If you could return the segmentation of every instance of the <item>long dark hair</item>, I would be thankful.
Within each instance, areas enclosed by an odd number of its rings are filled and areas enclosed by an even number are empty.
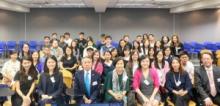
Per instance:
[[[35,50],[35,52],[34,50],[31,54],[31,56],[36,52],[38,54],[37,65],[40,61],[40,51]],[[33,63],[33,59],[32,57],[32,61]]]
[[[71,59],[73,55],[73,51],[72,47],[68,46],[65,48],[64,55],[67,60],[67,55],[66,50],[68,47],[71,51],[71,55],[70,53]]]
[[[154,64],[157,69],[160,69],[158,62],[159,62],[157,56],[160,52],[163,54],[162,63],[162,67],[160,68],[164,68],[165,64],[165,62],[164,55],[162,50],[158,51],[157,51],[155,55],[156,56],[155,59],[156,57]]]
[[[169,43],[170,40],[169,37],[164,35],[165,36],[162,36],[161,40],[161,44],[164,49],[165,42],[162,40],[165,38],[167,38],[167,40],[166,44]]]
[[[58,66],[58,62],[55,56],[53,55],[48,57],[47,57],[45,61],[44,68],[44,73],[50,74],[49,73],[49,69],[47,65],[48,60],[51,59],[55,61],[56,63],[54,71],[54,73],[58,73],[59,71]]]
[[[32,78],[32,80],[35,80],[33,78],[35,78],[36,78],[38,73],[37,73],[36,69],[33,64],[32,59],[30,56],[24,56],[21,60],[21,64],[20,71],[19,71],[21,75],[21,77],[20,77],[22,81],[26,81],[27,76],[28,77],[25,73],[25,70],[23,66],[22,65],[23,61],[26,60],[31,62],[31,65],[28,72],[28,76],[29,74]]]
[[[137,48],[140,53],[141,51],[141,47],[139,42],[135,40],[134,39],[132,46],[132,50],[136,49],[135,48],[134,43],[137,43],[138,44],[138,48]]]
[[[149,61],[150,64],[150,61],[150,60],[148,56],[147,55],[143,55],[138,59],[139,65],[139,69],[141,69],[142,68],[141,63],[144,59],[148,59]],[[148,66],[149,69],[151,65],[149,64],[149,68]]]
[[[100,52],[97,50],[95,50],[92,55],[92,62],[94,62],[94,55],[97,53],[99,53],[99,57],[95,64],[95,69],[100,61],[101,63]]]
[[[179,70],[180,73],[182,74],[184,71],[179,58],[178,57],[174,57],[174,59],[173,57],[170,63],[170,71],[174,72],[173,65],[172,67],[172,62],[175,60],[177,60],[180,65]]]
[[[23,49],[24,45],[27,45],[29,48],[28,53],[26,54],[30,55],[31,54],[30,51],[30,45],[26,42],[24,43],[23,43],[22,47],[21,56],[23,57],[24,56],[24,52]]]
[[[130,54],[130,58],[127,64],[130,66],[128,67],[133,67],[133,61],[132,57],[136,52],[138,56],[137,62],[139,58],[139,52],[136,50],[132,50]]]

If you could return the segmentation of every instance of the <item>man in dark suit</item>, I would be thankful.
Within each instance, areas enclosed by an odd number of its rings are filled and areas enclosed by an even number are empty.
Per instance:
[[[87,57],[84,57],[82,60],[82,64],[83,70],[79,71],[78,70],[75,74],[74,92],[76,102],[80,104],[80,103],[84,103],[89,104],[98,102],[98,98],[97,98],[99,94],[100,90],[100,77],[98,73],[97,73],[93,70],[91,70],[92,66],[92,59]]]
[[[212,53],[206,52],[201,55],[202,66],[195,72],[195,87],[200,97],[199,99],[202,106],[213,106],[213,104],[220,106],[220,68],[217,67],[212,64],[213,60],[213,56]]]

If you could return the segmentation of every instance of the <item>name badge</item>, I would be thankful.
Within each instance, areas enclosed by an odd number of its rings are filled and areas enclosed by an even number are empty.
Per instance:
[[[97,81],[94,81],[92,84],[92,86],[94,86],[98,84]]]
[[[28,80],[32,80],[32,77],[30,76],[28,76]]]
[[[150,84],[148,80],[144,80],[144,82],[147,86],[148,85]]]
[[[125,81],[129,78],[126,76],[124,78],[123,76],[123,81]]]
[[[217,82],[220,82],[220,78],[219,79],[218,77]]]
[[[180,86],[181,85],[181,81],[177,81],[176,86]]]
[[[51,77],[50,79],[52,83],[55,83],[55,81],[54,77]]]

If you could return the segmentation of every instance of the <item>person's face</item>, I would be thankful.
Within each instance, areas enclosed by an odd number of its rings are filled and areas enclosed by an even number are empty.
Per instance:
[[[132,55],[132,60],[135,61],[139,60],[138,59],[139,54],[136,52]]]
[[[92,65],[92,60],[87,58],[86,58],[82,60],[82,65],[83,69],[88,71],[89,70],[91,69]]]
[[[146,58],[142,60],[141,62],[141,66],[144,70],[145,69],[149,68],[150,62],[151,61],[147,58]]]
[[[129,50],[125,50],[124,53],[125,56],[127,56],[131,53],[130,52]]]
[[[175,35],[172,40],[173,40],[174,43],[176,43],[178,39],[177,38]]]
[[[93,59],[96,60],[98,60],[100,56],[98,52],[97,51],[94,55]]]
[[[140,42],[142,41],[142,37],[137,37],[137,41]]]
[[[186,55],[182,55],[180,58],[180,60],[182,64],[186,64],[189,59],[190,58]]]
[[[52,39],[57,39],[57,35],[55,34],[53,34],[52,37]]]
[[[10,56],[12,60],[16,60],[18,56],[17,53],[15,53]]]
[[[22,66],[23,66],[25,70],[29,70],[31,66],[32,62],[31,64],[31,61],[27,60],[23,60],[22,62]]]
[[[91,41],[89,41],[88,44],[88,46],[93,46],[93,42]]]
[[[64,35],[65,37],[65,39],[69,39],[71,37],[68,35]]]
[[[79,38],[82,39],[84,39],[84,35],[83,34],[79,34]]]
[[[167,56],[171,54],[171,50],[170,49],[166,49],[165,52],[166,57]]]
[[[156,43],[156,47],[160,47],[161,45],[160,41],[157,41]]]
[[[104,55],[104,56],[106,60],[110,60],[111,58],[111,54],[108,52],[107,51]]]
[[[175,71],[179,71],[180,65],[179,61],[174,59],[172,62],[171,66],[172,64],[172,66]]]
[[[23,50],[26,54],[29,50],[29,46],[25,44],[24,43]]]
[[[160,51],[157,55],[157,59],[160,61],[162,61],[163,57],[163,53]]]
[[[149,55],[154,55],[154,51],[155,50],[151,49],[150,48]]]
[[[117,54],[117,50],[115,50],[111,52],[112,54],[112,56],[116,56]]]
[[[57,46],[58,48],[58,42],[57,41],[53,41],[53,42],[52,46],[56,48]]]
[[[118,73],[123,73],[124,67],[124,61],[123,60],[119,60],[116,64],[115,68]]]
[[[72,47],[76,47],[76,42],[74,40],[71,44]]]
[[[32,55],[32,57],[34,61],[38,60],[39,56],[37,52],[34,52]]]
[[[163,42],[166,43],[168,42],[168,38],[167,37],[163,37]]]
[[[88,52],[87,50],[88,57],[91,57],[93,53],[92,49],[91,51],[90,49]]]
[[[50,58],[49,58],[46,64],[47,64],[47,66],[50,71],[54,71],[54,70],[56,66],[56,61]]]
[[[124,37],[124,40],[128,42],[129,42],[129,37]]]
[[[47,44],[51,41],[50,40],[49,38],[45,38],[44,41],[45,44]]]
[[[50,53],[50,48],[44,48],[44,53],[47,55],[51,54]]]
[[[126,45],[126,42],[122,40],[121,42],[120,40],[120,46],[123,47]]]
[[[64,37],[61,37],[60,40],[60,42],[64,42]]]
[[[66,53],[67,55],[71,55],[72,52],[70,48],[66,48]]]
[[[213,60],[210,55],[206,54],[204,54],[203,53],[202,57],[201,61],[202,59],[202,63],[205,67],[209,67],[212,66]]]
[[[155,40],[154,39],[154,38],[151,34],[149,37],[150,42],[151,41]]]
[[[111,44],[111,40],[112,41],[110,38],[106,38],[105,40],[106,44]]]
[[[139,46],[137,42],[134,42],[134,47],[136,48],[140,47]]]

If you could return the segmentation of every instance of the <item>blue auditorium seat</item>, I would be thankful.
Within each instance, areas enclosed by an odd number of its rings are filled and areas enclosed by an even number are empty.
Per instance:
[[[31,40],[30,42],[29,40],[30,51],[32,52],[38,50],[37,46],[38,48],[38,44],[37,41]]]
[[[17,45],[16,41],[7,41],[6,46],[7,44],[7,52],[12,51],[18,50],[17,49]]]
[[[3,56],[4,58],[6,51],[6,43],[2,41],[0,41],[0,56]]]

